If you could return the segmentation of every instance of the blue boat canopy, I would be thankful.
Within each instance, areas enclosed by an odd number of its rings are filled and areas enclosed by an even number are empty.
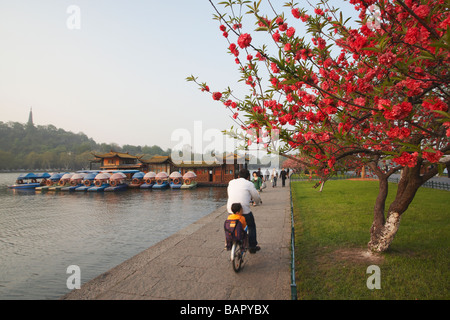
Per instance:
[[[87,173],[92,174],[90,173],[94,174],[97,174],[101,171],[95,170],[78,170],[80,171],[76,171],[76,173]]]
[[[132,177],[133,179],[137,178],[135,179],[142,179],[145,175],[145,173],[143,172],[139,172],[135,173]]]
[[[31,173],[26,173],[28,174],[23,174],[19,175],[18,179],[24,180],[25,179],[35,179],[50,178],[51,175],[48,173],[37,173],[39,174]]]
[[[97,175],[93,173],[89,173],[83,178],[86,182],[86,180],[94,180],[96,176]]]
[[[36,177],[39,178],[46,178],[46,179],[51,177],[51,176],[50,174],[45,172],[46,173],[40,173],[36,174]]]
[[[22,179],[20,180],[27,179],[37,179],[37,176],[33,173],[26,173],[28,174],[23,174],[19,175],[18,179]]]
[[[50,180],[59,180],[63,175],[63,173],[54,173],[56,174],[52,174],[50,177]]]

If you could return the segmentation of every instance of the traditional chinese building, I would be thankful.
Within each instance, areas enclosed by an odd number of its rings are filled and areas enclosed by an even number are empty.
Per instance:
[[[91,161],[90,169],[92,169],[93,164],[98,163],[100,164],[99,169],[102,170],[136,170],[145,171],[147,169],[143,163],[139,161],[141,157],[134,156],[127,153],[123,153],[113,151],[103,154],[93,154],[95,159]]]
[[[197,175],[196,181],[202,185],[226,185],[231,180],[237,177],[239,170],[248,166],[248,157],[245,157],[234,154],[229,154],[221,158],[216,157],[213,161],[209,162],[201,161],[203,162],[189,161],[175,162],[168,156],[155,156],[148,160],[139,159],[146,166],[148,171],[152,171],[156,173],[163,171],[169,173],[177,171],[184,175],[186,172],[191,171]]]
[[[179,172],[183,175],[189,171],[193,171],[197,176],[196,180],[199,184],[208,185],[227,185],[229,181],[237,177],[239,170],[248,167],[248,157],[241,156],[234,154],[229,154],[220,158],[216,157],[213,162],[197,162],[193,161],[185,162],[173,162],[170,156],[154,156],[149,159],[145,159],[125,153],[111,152],[104,154],[94,154],[95,159],[91,161],[91,170],[93,163],[100,163],[99,170],[127,170],[136,169],[145,172],[153,171],[154,173],[165,172],[169,174],[175,171]]]
[[[147,160],[141,159],[138,160],[144,165],[142,166],[146,168],[146,172],[152,171],[156,173],[163,172],[165,172],[169,174],[177,169],[175,167],[169,156],[161,156],[157,155]]]

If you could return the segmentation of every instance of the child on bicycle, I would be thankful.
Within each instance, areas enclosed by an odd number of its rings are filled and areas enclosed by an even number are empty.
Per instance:
[[[233,213],[228,216],[227,219],[228,220],[239,220],[241,223],[244,230],[246,226],[246,221],[244,216],[243,215],[243,209],[241,204],[239,203],[233,203],[231,207],[231,209]]]
[[[225,225],[227,224],[227,221],[234,221],[239,220],[242,226],[242,230],[240,231],[244,231],[246,227],[247,226],[245,217],[243,215],[243,209],[241,204],[239,203],[233,203],[231,206],[231,210],[233,213],[228,215]],[[225,245],[227,249],[231,248],[231,244],[226,238]]]

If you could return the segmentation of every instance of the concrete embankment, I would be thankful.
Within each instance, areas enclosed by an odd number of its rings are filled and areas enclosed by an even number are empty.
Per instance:
[[[127,300],[133,299],[218,300],[290,300],[290,213],[289,186],[284,187],[280,185],[273,189],[270,185],[260,194],[264,204],[253,208],[257,231],[258,242],[262,250],[254,254],[247,253],[245,267],[238,274],[233,271],[229,258],[229,252],[224,249],[224,238],[223,224],[227,216],[225,205],[208,215],[108,271],[102,274],[62,297],[69,300],[78,299],[112,299]]]

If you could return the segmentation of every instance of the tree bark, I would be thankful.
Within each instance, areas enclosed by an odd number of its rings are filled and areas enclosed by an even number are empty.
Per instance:
[[[386,198],[388,194],[388,177],[391,175],[383,173],[374,163],[371,167],[377,175],[379,179],[379,190],[374,209],[374,219],[372,224],[370,240],[368,244],[369,249],[376,252],[384,252],[389,248],[398,230],[400,224],[401,216],[408,208],[420,186],[438,171],[433,169],[425,175],[421,176],[420,171],[422,164],[422,160],[418,160],[417,164],[414,168],[405,167],[402,171],[395,199],[390,205],[386,219],[384,216]]]
[[[390,212],[387,217],[386,221],[382,226],[378,228],[373,231],[371,229],[371,238],[368,244],[368,248],[372,251],[377,252],[383,252],[387,250],[390,246],[398,230],[400,223],[401,214],[394,212]]]
[[[374,210],[373,221],[371,229],[371,238],[376,237],[380,234],[385,223],[385,217],[384,215],[386,198],[388,194],[388,183],[387,178],[383,177],[379,177],[379,192],[375,204]]]

